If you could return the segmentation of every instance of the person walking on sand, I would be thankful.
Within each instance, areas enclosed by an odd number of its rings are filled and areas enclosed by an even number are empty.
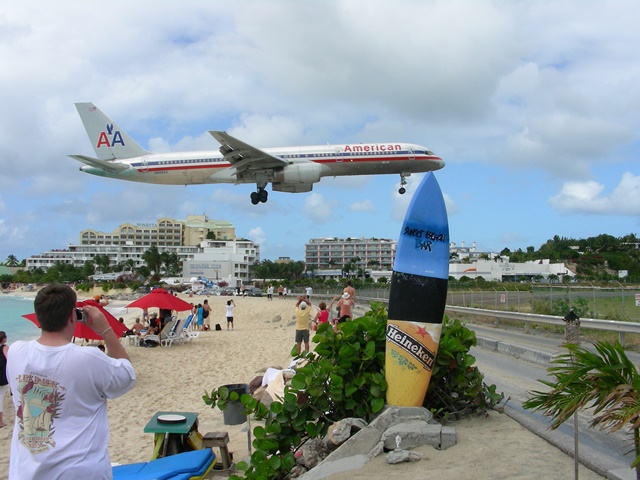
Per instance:
[[[271,301],[273,300],[273,296],[274,288],[272,284],[270,284],[267,289],[267,299]]]
[[[108,451],[109,437],[109,424],[107,414],[107,400],[122,396],[135,385],[136,376],[126,351],[99,308],[87,304],[82,309],[87,315],[87,326],[102,338],[106,345],[107,356],[96,348],[81,347],[72,342],[76,325],[76,293],[66,285],[50,284],[39,291],[34,302],[36,316],[41,326],[41,336],[35,340],[14,342],[7,351],[7,374],[16,413],[9,458],[9,480],[78,478],[107,479],[112,477],[112,468]]]
[[[279,299],[283,300],[283,295],[284,289],[283,285],[279,285],[278,290],[277,288]]]
[[[3,420],[3,410],[4,398],[9,388],[8,383],[6,372],[7,356],[8,347],[6,344],[7,340],[7,336],[4,331],[0,331],[0,428],[5,427],[7,424]]]
[[[311,305],[304,301],[302,296],[298,298],[295,311],[296,323],[295,341],[297,346],[297,354],[300,355],[301,351],[302,342],[304,342],[306,351],[309,352],[309,326]]]
[[[228,330],[234,330],[234,316],[235,304],[233,300],[232,299],[227,301],[226,307],[227,329]]]

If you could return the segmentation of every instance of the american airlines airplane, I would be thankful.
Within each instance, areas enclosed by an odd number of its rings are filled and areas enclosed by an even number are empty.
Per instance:
[[[228,183],[232,184],[255,183],[258,189],[250,194],[253,205],[267,201],[268,193],[265,187],[271,182],[272,190],[292,193],[309,192],[322,177],[383,174],[399,174],[401,179],[400,194],[405,194],[406,177],[414,173],[438,170],[444,167],[444,161],[426,148],[419,145],[403,143],[376,143],[268,148],[256,148],[222,131],[208,132],[221,144],[219,151],[156,153],[146,151],[92,103],[76,103],[76,107],[98,158],[81,155],[69,156],[85,164],[79,169],[83,172],[100,176],[137,182],[176,185]]]

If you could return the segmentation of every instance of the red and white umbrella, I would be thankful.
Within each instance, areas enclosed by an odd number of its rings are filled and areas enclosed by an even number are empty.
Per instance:
[[[139,308],[144,309],[153,308],[153,307],[165,310],[186,311],[192,309],[192,305],[168,292],[167,290],[160,288],[156,288],[149,293],[126,306],[128,308]]]

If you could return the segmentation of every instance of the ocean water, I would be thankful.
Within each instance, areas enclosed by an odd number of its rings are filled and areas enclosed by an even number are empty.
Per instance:
[[[5,331],[7,335],[7,343],[10,344],[18,340],[30,340],[39,337],[41,330],[30,321],[22,317],[22,315],[34,312],[33,299],[0,294],[0,330]]]

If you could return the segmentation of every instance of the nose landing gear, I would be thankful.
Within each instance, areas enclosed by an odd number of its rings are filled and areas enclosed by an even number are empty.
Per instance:
[[[406,177],[406,176],[410,176],[407,174],[400,174],[401,181],[400,185],[401,185],[398,191],[401,195],[405,193],[406,193],[406,189],[403,187],[407,184]]]

